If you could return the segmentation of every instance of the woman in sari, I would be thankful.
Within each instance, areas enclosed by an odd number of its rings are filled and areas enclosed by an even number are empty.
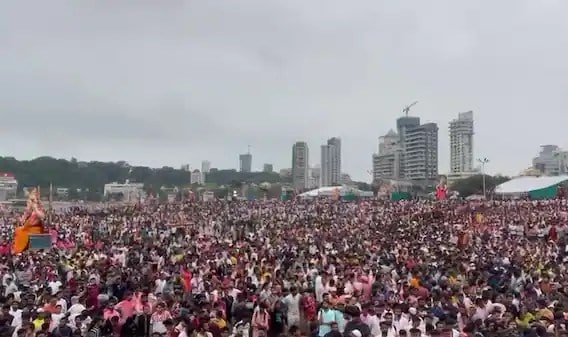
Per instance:
[[[45,214],[40,204],[38,191],[34,188],[29,194],[26,210],[24,214],[24,220],[23,224],[15,229],[12,250],[12,254],[17,254],[22,252],[27,249],[29,242],[29,236],[33,234],[40,234],[44,232],[43,220],[45,216]]]

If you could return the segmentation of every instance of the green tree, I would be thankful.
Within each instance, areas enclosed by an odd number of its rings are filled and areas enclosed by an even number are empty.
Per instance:
[[[362,191],[373,191],[373,187],[372,185],[365,182],[353,182],[356,188]]]
[[[461,179],[455,182],[450,186],[450,190],[457,191],[461,197],[465,198],[471,195],[478,194],[483,194],[483,175],[479,174],[463,179]],[[492,193],[496,186],[497,186],[511,179],[508,177],[499,175],[495,176],[485,175],[486,192],[489,194]]]
[[[93,200],[101,200],[105,183],[129,181],[143,183],[145,191],[157,195],[161,187],[179,187],[190,186],[190,172],[169,167],[153,168],[138,166],[131,166],[124,161],[114,162],[82,162],[73,158],[69,160],[46,157],[39,157],[32,160],[24,160],[20,161],[12,157],[0,157],[0,172],[9,172],[15,174],[21,192],[23,187],[40,186],[43,192],[48,189],[50,183],[58,187],[78,188],[83,192],[79,195],[82,199]],[[209,184],[241,187],[243,182],[248,183],[260,184],[264,182],[272,183],[286,183],[288,178],[282,178],[278,173],[270,172],[252,172],[246,173],[233,170],[222,170],[212,169],[207,176],[207,183]]]

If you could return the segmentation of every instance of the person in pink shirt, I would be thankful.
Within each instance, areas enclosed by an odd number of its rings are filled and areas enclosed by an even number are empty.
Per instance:
[[[103,316],[104,320],[107,320],[111,318],[112,317],[120,317],[120,313],[112,306],[112,303],[109,303],[105,308],[103,311]]]
[[[372,285],[374,282],[374,278],[371,272],[367,275],[364,275],[360,277],[360,279],[362,287],[362,297],[365,302],[370,300],[371,299],[372,291]]]
[[[132,293],[127,293],[124,299],[115,306],[115,309],[119,310],[121,313],[121,318],[126,319],[134,314],[135,308],[136,308],[137,300],[133,295]]]
[[[54,243],[58,242],[58,233],[56,229],[55,228],[51,228],[49,231],[50,236],[51,234],[52,242]]]

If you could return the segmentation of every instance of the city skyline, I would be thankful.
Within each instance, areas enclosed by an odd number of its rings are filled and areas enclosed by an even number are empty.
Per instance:
[[[309,5],[279,0],[269,2],[252,0],[245,5],[229,2],[160,3],[144,2],[129,3],[101,2],[96,5],[55,1],[34,3],[34,11],[21,2],[8,1],[0,4],[0,43],[6,47],[0,57],[0,97],[2,113],[0,128],[1,155],[25,159],[44,156],[92,161],[127,161],[133,165],[178,167],[189,162],[196,168],[204,157],[220,168],[239,168],[235,155],[243,152],[248,144],[254,145],[253,171],[260,171],[263,163],[272,163],[277,168],[290,167],[290,145],[300,138],[315,150],[331,136],[341,137],[343,170],[357,180],[369,181],[370,154],[376,151],[377,137],[388,132],[393,120],[403,115],[402,108],[417,100],[409,114],[439,125],[439,173],[449,172],[450,149],[447,124],[460,111],[474,110],[476,122],[475,156],[490,158],[486,173],[514,175],[530,165],[541,144],[554,144],[568,149],[564,129],[568,67],[563,32],[568,26],[562,15],[568,10],[568,2],[550,0],[538,2],[506,0],[497,3],[486,0],[470,3],[443,0],[432,4],[417,0],[403,3],[364,0],[355,4],[314,0]]]

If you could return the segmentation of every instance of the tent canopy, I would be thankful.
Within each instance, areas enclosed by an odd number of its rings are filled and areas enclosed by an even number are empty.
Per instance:
[[[368,192],[362,191],[356,188],[343,185],[344,186],[338,186],[322,187],[302,193],[299,197],[308,197],[329,196],[333,196],[337,195],[343,197],[348,196],[352,197],[353,196],[373,196],[373,192]]]
[[[535,177],[533,176],[523,176],[514,178],[502,184],[498,185],[495,189],[495,193],[500,194],[513,194],[528,193],[532,191],[540,190],[552,187],[568,180],[568,176]]]

